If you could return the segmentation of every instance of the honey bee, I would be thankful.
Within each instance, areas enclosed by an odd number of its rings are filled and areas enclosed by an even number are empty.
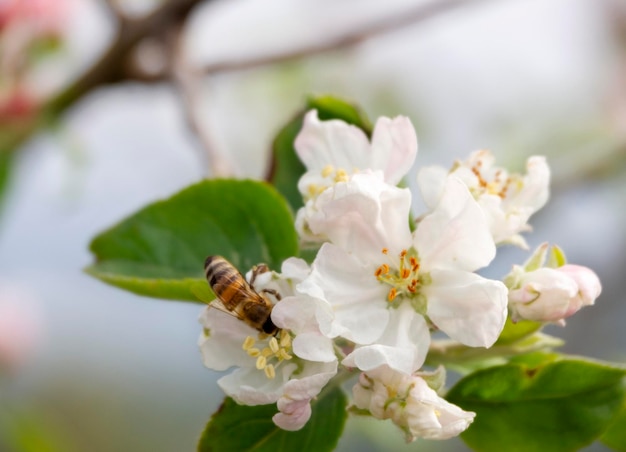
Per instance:
[[[227,312],[235,316],[259,332],[274,336],[280,330],[272,321],[270,316],[273,305],[266,296],[255,291],[252,287],[257,276],[270,270],[264,263],[254,267],[250,284],[245,279],[233,265],[221,256],[208,256],[205,262],[205,275],[210,286],[218,300],[211,305],[220,309],[220,303]],[[280,295],[272,289],[265,289],[261,292],[272,294],[280,301]]]

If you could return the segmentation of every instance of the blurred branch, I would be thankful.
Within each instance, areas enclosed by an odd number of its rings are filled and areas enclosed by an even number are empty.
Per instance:
[[[63,112],[86,94],[102,86],[125,80],[122,63],[128,58],[137,44],[145,38],[160,36],[173,25],[182,22],[196,5],[202,2],[212,0],[166,0],[163,4],[146,16],[139,18],[130,18],[125,16],[115,15],[118,19],[118,32],[108,49],[93,65],[66,88],[43,105],[38,113],[27,120],[21,121],[18,127],[12,127],[8,130],[0,130],[0,152],[11,152],[26,140],[39,128],[57,119]]]
[[[286,61],[299,59],[321,53],[353,46],[379,35],[421,22],[458,7],[474,5],[485,0],[433,0],[429,3],[420,5],[408,11],[404,11],[391,17],[385,18],[352,31],[323,43],[314,43],[304,47],[289,50],[240,60],[216,62],[207,64],[202,70],[206,73],[213,73],[247,69]]]
[[[26,121],[21,121],[19,126],[0,131],[0,152],[8,152],[16,148],[32,135],[37,129],[57,119],[68,108],[85,95],[96,89],[106,85],[133,80],[148,82],[165,81],[170,74],[166,71],[156,74],[147,74],[132,71],[124,63],[131,60],[132,53],[140,43],[148,39],[163,41],[165,34],[175,26],[182,24],[193,8],[202,2],[208,2],[212,0],[164,0],[164,3],[149,14],[140,18],[133,18],[120,13],[116,0],[106,0],[118,21],[118,31],[112,43],[98,61],[65,89],[45,103],[38,114]],[[377,35],[426,20],[458,7],[474,5],[484,0],[433,0],[429,3],[415,8],[392,17],[383,19],[326,42],[285,52],[255,57],[246,60],[215,63],[193,72],[208,73],[249,68],[299,58],[358,44]],[[179,75],[179,82],[186,80],[181,85],[187,93],[186,97],[194,102],[189,86],[194,84]],[[189,117],[193,129],[201,133],[194,115]]]
[[[234,173],[232,166],[217,149],[217,146],[208,128],[201,118],[200,94],[202,89],[203,74],[199,72],[189,65],[185,55],[182,36],[182,27],[172,33],[170,50],[171,60],[171,76],[180,93],[180,99],[189,128],[196,135],[206,154],[207,162],[213,177],[232,177]]]

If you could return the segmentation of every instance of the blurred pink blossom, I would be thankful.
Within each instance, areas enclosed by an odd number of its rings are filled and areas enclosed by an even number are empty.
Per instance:
[[[31,296],[19,288],[2,285],[0,289],[0,374],[15,372],[24,364],[33,351],[39,340],[42,330],[41,314]]]
[[[71,0],[0,0],[0,32],[4,31],[6,28],[14,26],[26,26],[41,34],[56,33],[62,29],[63,23],[69,9]]]

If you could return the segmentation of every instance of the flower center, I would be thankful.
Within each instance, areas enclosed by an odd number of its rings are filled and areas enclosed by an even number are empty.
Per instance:
[[[375,274],[377,280],[390,286],[387,296],[388,303],[392,303],[399,297],[404,297],[417,300],[424,297],[420,293],[420,288],[424,285],[428,283],[428,275],[420,272],[420,263],[416,252],[412,250],[408,252],[405,248],[399,255],[399,262],[391,262],[391,265],[384,263],[376,269]],[[388,256],[389,249],[385,248],[381,252],[386,256]],[[415,304],[416,310],[421,311],[421,303]]]
[[[242,346],[243,350],[247,352],[249,356],[256,358],[256,368],[263,371],[268,379],[273,379],[276,375],[276,369],[280,366],[283,361],[290,360],[294,357],[290,353],[292,349],[291,337],[287,331],[281,330],[279,340],[274,336],[268,339],[257,340],[251,336],[246,337]]]
[[[510,185],[514,182],[505,170],[499,169],[492,171],[484,165],[484,159],[479,157],[478,160],[469,168],[478,180],[478,187],[471,187],[472,194],[476,197],[483,194],[487,194],[496,195],[504,199],[507,195]]]
[[[315,198],[325,190],[330,187],[340,182],[347,182],[350,175],[359,171],[358,168],[354,168],[351,173],[342,168],[336,168],[332,165],[328,164],[322,169],[320,173],[322,179],[322,182],[315,184],[308,184],[307,190],[309,199]]]

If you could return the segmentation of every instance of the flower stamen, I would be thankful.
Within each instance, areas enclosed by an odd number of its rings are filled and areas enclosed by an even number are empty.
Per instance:
[[[387,300],[391,303],[400,295],[411,298],[418,295],[420,286],[427,284],[427,274],[420,274],[420,264],[419,259],[414,251],[410,251],[405,249],[399,253],[399,261],[381,264],[374,273],[375,277],[381,282],[391,286],[387,294]],[[388,249],[383,247],[382,253],[388,256]]]
[[[279,338],[275,337],[261,339],[257,341],[251,336],[246,337],[242,346],[249,356],[256,358],[255,365],[256,369],[263,370],[267,378],[271,379],[275,378],[276,373],[276,369],[280,366],[283,361],[291,360],[294,355],[290,354],[292,347],[291,335],[286,330],[281,330]],[[262,347],[254,346],[262,342],[267,346]]]

